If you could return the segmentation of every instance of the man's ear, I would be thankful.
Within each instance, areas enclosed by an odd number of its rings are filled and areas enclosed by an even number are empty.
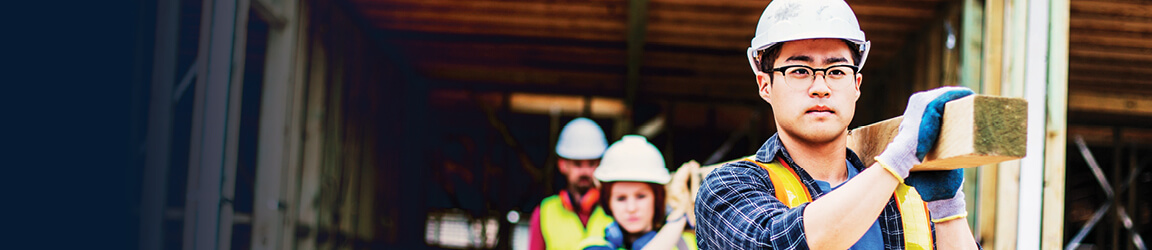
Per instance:
[[[559,159],[557,162],[557,166],[559,170],[562,175],[567,175],[568,173],[569,168],[569,164],[568,160],[563,159]]]
[[[771,79],[772,79],[769,75],[761,73],[756,74],[757,81],[758,93],[762,99],[771,104]]]
[[[855,99],[858,100],[861,95],[860,86],[861,88],[862,80],[862,74],[858,73],[857,72],[855,79]]]

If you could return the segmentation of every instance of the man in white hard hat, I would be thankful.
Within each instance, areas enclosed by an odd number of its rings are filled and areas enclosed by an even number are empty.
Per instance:
[[[758,93],[773,109],[777,134],[768,139],[753,157],[728,163],[712,172],[703,180],[696,200],[697,232],[700,249],[734,249],[757,248],[788,249],[916,249],[954,248],[973,249],[978,247],[965,220],[964,195],[959,190],[962,183],[962,171],[910,172],[911,167],[920,162],[933,145],[938,134],[943,103],[973,93],[966,88],[948,87],[917,93],[910,98],[897,136],[872,166],[864,166],[857,155],[846,147],[848,125],[853,117],[862,81],[860,70],[867,58],[869,45],[850,7],[843,0],[777,0],[770,3],[762,14],[747,56],[757,79]]]
[[[602,235],[605,227],[613,221],[598,204],[600,192],[596,188],[593,175],[608,145],[603,131],[598,124],[587,118],[576,118],[569,122],[561,131],[556,147],[556,152],[559,157],[557,164],[561,174],[566,177],[567,186],[556,195],[545,198],[533,213],[530,226],[529,248],[534,250],[545,249],[575,249],[581,240],[590,236]]]

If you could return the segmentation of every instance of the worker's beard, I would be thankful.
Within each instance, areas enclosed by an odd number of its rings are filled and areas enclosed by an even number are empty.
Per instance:
[[[573,185],[578,193],[582,195],[587,192],[595,186],[594,181],[591,177],[587,176],[580,176],[577,180]]]

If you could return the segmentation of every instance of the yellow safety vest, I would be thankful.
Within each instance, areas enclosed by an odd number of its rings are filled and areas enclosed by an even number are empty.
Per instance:
[[[893,194],[896,199],[901,216],[905,242],[905,249],[934,249],[934,237],[931,231],[931,226],[926,205],[917,191],[913,187],[900,183]],[[813,200],[807,188],[801,181],[794,169],[785,165],[784,161],[779,159],[769,163],[762,163],[749,158],[744,160],[753,163],[768,171],[772,183],[775,188],[775,196],[787,206],[792,208]]]
[[[603,229],[614,221],[611,217],[606,215],[601,206],[596,206],[589,218],[587,227],[584,226],[578,215],[564,206],[562,199],[559,195],[554,195],[544,199],[541,203],[540,208],[540,227],[547,249],[575,249],[582,240],[589,237],[596,237],[603,238],[604,233]]]

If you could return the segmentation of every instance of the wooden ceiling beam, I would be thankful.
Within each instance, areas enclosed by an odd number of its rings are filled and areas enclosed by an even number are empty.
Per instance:
[[[1085,75],[1098,76],[1102,73],[1109,74],[1147,74],[1152,75],[1152,67],[1148,67],[1141,65],[1107,64],[1079,61],[1070,61],[1069,68],[1070,71],[1081,71]]]
[[[1090,47],[1078,46],[1078,44],[1069,44],[1070,49],[1069,53],[1070,61],[1074,61],[1078,58],[1084,58],[1104,60],[1119,60],[1143,62],[1152,62],[1152,51],[1130,50],[1126,51],[1111,49],[1105,49]]]
[[[936,16],[936,10],[934,9],[927,11],[923,8],[919,8],[915,7],[894,5],[888,6],[864,4],[851,5],[852,10],[859,16],[897,17],[912,18],[928,20]]]
[[[1117,145],[1114,141],[1117,137],[1126,143],[1132,143],[1147,144],[1152,141],[1152,129],[1142,128],[1136,128],[1126,127],[1119,130],[1120,135],[1114,135],[1117,131],[1115,127],[1107,126],[1073,125],[1069,125],[1067,132],[1070,141],[1077,135],[1082,136],[1088,146],[1100,146],[1111,147]]]
[[[1152,20],[1144,20],[1140,21],[1130,20],[1126,20],[1108,16],[1072,15],[1069,24],[1072,31],[1083,30],[1112,31],[1142,33],[1152,33]]]
[[[495,24],[463,23],[425,22],[374,22],[375,27],[383,30],[449,34],[472,35],[489,35],[534,38],[567,39],[596,42],[624,42],[620,35],[624,32],[622,27],[613,27],[605,29],[561,30],[555,28],[537,25],[533,27],[526,27],[519,25]]]
[[[406,51],[420,51],[420,53],[414,53],[409,56],[420,61],[467,62],[502,63],[531,65],[542,62],[557,63],[561,64],[565,63],[612,66],[623,67],[625,54],[623,48],[598,48],[578,46],[561,46],[545,44],[518,44],[474,43],[459,41],[400,41],[393,42]]]
[[[1069,44],[1076,44],[1081,43],[1090,45],[1109,46],[1114,46],[1145,49],[1152,49],[1152,39],[1146,39],[1126,37],[1116,36],[1100,36],[1100,35],[1071,32],[1069,39]]]
[[[759,19],[759,12],[762,10],[748,11],[740,11],[735,13],[732,11],[704,11],[694,8],[670,8],[666,5],[658,5],[651,8],[649,19],[650,23],[659,23],[673,25],[693,25],[717,28],[730,28],[741,27],[754,29]]]
[[[1102,86],[1106,85],[1125,86],[1143,86],[1144,89],[1152,88],[1152,79],[1124,78],[1117,78],[1105,76],[1092,76],[1070,75],[1069,78],[1070,85],[1087,86]]]
[[[1079,77],[1083,79],[1152,79],[1152,72],[1148,71],[1124,71],[1113,69],[1082,68],[1070,68],[1067,75]]]
[[[508,25],[528,27],[544,27],[557,29],[563,31],[576,29],[603,30],[620,30],[622,35],[624,27],[623,20],[619,20],[606,16],[590,16],[586,18],[566,18],[550,17],[546,15],[540,16],[534,16],[530,14],[503,15],[488,13],[451,13],[381,9],[365,10],[370,20],[377,24],[388,25],[392,23],[402,24],[415,23],[473,24]]]
[[[422,75],[430,79],[454,82],[483,83],[492,84],[532,86],[536,88],[582,88],[602,90],[621,90],[619,86],[625,80],[622,74],[545,69],[511,66],[481,65],[445,63],[421,63],[416,66]]]
[[[1109,84],[1098,81],[1084,82],[1086,81],[1070,81],[1068,89],[1070,93],[1083,91],[1092,92],[1119,93],[1146,95],[1152,95],[1152,88],[1147,85],[1131,84],[1125,84],[1113,83]]]
[[[534,15],[549,15],[557,17],[613,16],[624,18],[626,9],[623,1],[585,1],[564,2],[542,1],[490,1],[484,0],[462,1],[440,0],[352,0],[353,4],[362,9],[373,10],[386,9],[409,12],[417,11],[426,12],[435,12],[445,14],[485,14],[503,16],[519,14]]]
[[[1070,10],[1072,14],[1081,13],[1086,13],[1101,14],[1123,16],[1152,18],[1152,4],[1140,3],[1133,3],[1106,1],[1085,0],[1079,0],[1075,1],[1070,1]]]
[[[731,0],[716,0],[708,1],[686,0],[653,0],[652,3],[654,7],[658,6],[667,5],[701,6],[707,6],[731,8],[746,9],[754,9],[758,17],[760,12],[767,6],[768,2],[764,1]]]
[[[1152,116],[1152,97],[1145,95],[1136,95],[1111,93],[1079,91],[1077,92],[1069,92],[1068,101],[1070,111],[1104,112],[1125,115]]]

